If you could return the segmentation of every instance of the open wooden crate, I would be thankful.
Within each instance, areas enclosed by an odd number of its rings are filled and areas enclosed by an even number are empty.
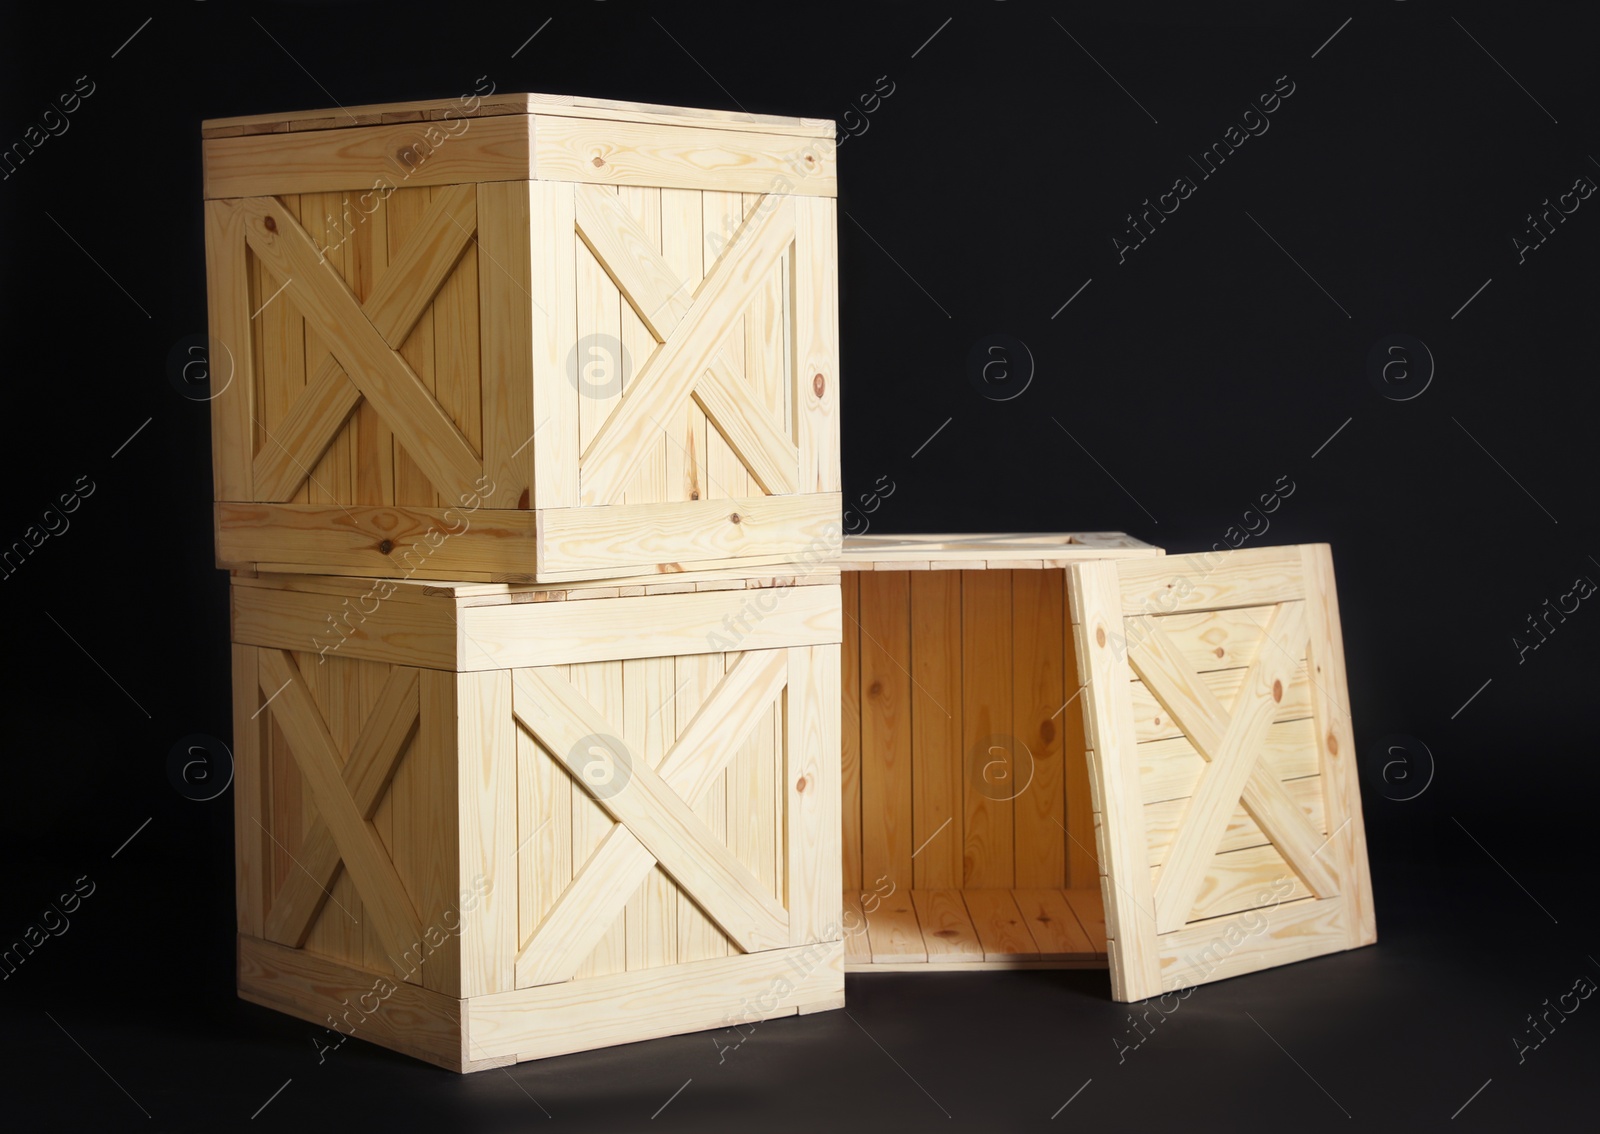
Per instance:
[[[686,1031],[740,1027],[844,1004],[839,896],[839,590],[836,570],[796,578],[677,580],[621,587],[423,583],[292,575],[235,578],[232,592],[239,995],[329,1029],[320,1043],[354,1035],[460,1072]]]
[[[1128,1000],[1372,942],[1375,932],[1331,558],[1325,545],[1172,556],[1113,532],[1086,536],[861,537],[846,542],[843,747],[846,962],[850,972],[1110,965],[1114,998]]]
[[[730,567],[748,569],[837,550],[840,517],[834,128],[831,122],[539,95],[489,95],[208,121],[203,129],[218,564],[233,569],[470,581],[569,581]]]

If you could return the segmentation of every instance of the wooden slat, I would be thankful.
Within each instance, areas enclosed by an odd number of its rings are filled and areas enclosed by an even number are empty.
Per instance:
[[[1198,922],[1308,897],[1314,896],[1289,868],[1282,856],[1271,844],[1217,853],[1209,862],[1194,904],[1188,912],[1184,923]],[[1152,878],[1159,872],[1153,868]]]
[[[1092,888],[1072,888],[1065,891],[1065,895],[1080,924],[1088,935],[1097,955],[1104,955],[1107,949],[1106,928],[1103,899],[1099,887]]]
[[[793,254],[793,323],[795,431],[800,457],[798,492],[841,492],[838,281],[837,276],[837,209],[835,201],[823,199],[795,200],[795,240]]]
[[[983,948],[959,891],[955,889],[913,890],[912,897],[920,926],[923,945],[930,963],[940,961],[983,961]]]
[[[690,309],[698,279],[688,281],[664,258],[644,228],[628,212],[614,192],[591,186],[576,186],[574,201],[577,232],[658,342],[664,342]]]
[[[1039,949],[1041,959],[1090,959],[1100,952],[1079,920],[1064,891],[1058,888],[1017,888],[1012,895]]]
[[[414,594],[393,594],[379,604],[377,612],[359,622],[363,607],[361,591],[346,597],[275,587],[252,587],[237,579],[231,589],[233,638],[236,642],[283,649],[329,646],[328,653],[388,663],[454,669],[458,652],[454,613],[448,604]],[[329,628],[329,620],[334,618],[350,637],[341,638]],[[342,620],[353,609],[348,627]]]
[[[1072,603],[1064,600],[1063,620],[1063,705],[1054,718],[1063,752],[1063,775],[1065,796],[1064,821],[1066,840],[1065,885],[1073,889],[1098,888],[1101,869],[1095,855],[1095,805],[1094,786],[1089,774],[1086,738],[1084,697],[1086,692],[1073,637]],[[1069,575],[1063,571],[1064,594]]]
[[[1147,838],[1144,830],[1128,665],[1113,646],[1113,635],[1123,632],[1121,590],[1116,561],[1077,563],[1071,568],[1069,598],[1072,604],[1078,671],[1088,688],[1082,697],[1091,758],[1089,771],[1101,809],[1097,826],[1097,857],[1105,879],[1102,890],[1111,964],[1113,997],[1120,1001],[1139,1000],[1161,992],[1159,957],[1155,944],[1153,890],[1147,866]]]
[[[460,855],[460,805],[456,747],[459,736],[457,696],[458,674],[424,670],[419,673],[419,720],[417,736],[392,785],[390,794],[395,796],[395,866],[408,889],[425,926],[434,929],[443,942],[418,951],[425,957],[412,979],[433,990],[460,996],[461,936],[448,932],[462,898],[457,884]]]
[[[954,573],[915,573],[909,579],[911,611],[911,750],[916,765],[912,780],[913,799],[914,885],[933,891],[953,890],[962,884],[964,871],[964,779],[961,579]],[[858,577],[852,572],[843,578],[853,584]]]
[[[212,461],[215,498],[221,500],[248,500],[253,498],[252,467],[255,446],[254,401],[257,396],[249,287],[249,269],[242,215],[235,201],[208,201],[205,206],[205,231],[209,352],[207,361],[212,377],[211,395]],[[230,375],[227,386],[221,387],[224,375]]]
[[[1309,663],[1315,685],[1313,699],[1319,760],[1327,803],[1327,830],[1332,837],[1320,857],[1335,865],[1346,901],[1348,946],[1353,948],[1374,943],[1377,935],[1362,810],[1356,750],[1351,719],[1343,643],[1330,547],[1324,543],[1302,547],[1303,571],[1307,586],[1310,629]]]
[[[1185,796],[1145,805],[1145,820],[1149,843],[1149,865],[1156,866],[1163,862],[1182,822],[1190,800]],[[1326,834],[1321,776],[1313,775],[1283,782],[1283,789],[1314,829]],[[1241,804],[1232,814],[1218,847],[1219,852],[1269,844],[1271,840]]]
[[[260,715],[261,703],[255,646],[234,644],[231,648],[234,776],[233,791],[235,854],[236,923],[239,934],[262,937],[268,889],[269,853],[266,830],[266,812],[268,783]]]
[[[1347,901],[1343,896],[1326,899],[1306,899],[1218,922],[1201,922],[1159,938],[1161,988],[1169,991],[1283,965],[1348,948]]]
[[[512,713],[512,683],[509,671],[463,674],[457,677],[457,737],[455,746],[460,850],[456,866],[457,894],[472,896],[459,913],[461,952],[460,996],[467,997],[516,988],[515,959],[517,951],[517,775],[516,730]]]
[[[362,309],[389,347],[398,350],[472,240],[477,227],[477,186],[469,184],[440,187],[399,255],[390,259],[382,287]]]
[[[635,762],[625,789],[596,801],[618,822],[624,824],[713,917],[724,932],[748,952],[788,944],[788,913],[769,896],[721,843],[713,841],[687,805],[654,770]],[[516,714],[576,778],[581,776],[582,764],[573,749],[584,736],[607,733],[611,728],[566,681],[540,669],[517,670]]]
[[[861,636],[859,624],[859,581],[854,574],[841,577],[842,616],[841,783],[843,888],[846,895],[859,892],[864,886],[861,856],[862,850],[861,747],[862,732],[860,662]]]
[[[498,182],[477,185],[477,212],[479,232],[478,279],[483,420],[483,462],[485,479],[492,485],[485,503],[494,508],[516,508],[533,487],[536,376],[558,380],[547,329],[541,321],[555,317],[545,305],[555,298],[548,274],[561,270],[561,262],[538,261],[536,280],[530,190],[526,182]],[[548,209],[551,197],[561,194],[557,186],[538,196],[538,203]],[[540,360],[552,373],[536,375],[535,350],[543,348]],[[547,333],[536,340],[536,325]]]
[[[1193,796],[1206,762],[1187,737],[1179,736],[1163,740],[1137,744],[1137,757],[1141,770],[1141,799],[1147,804]],[[1319,771],[1315,753],[1315,723],[1308,717],[1270,725],[1260,751],[1259,761],[1279,780],[1290,780],[1316,775]]]
[[[897,889],[891,892],[879,892],[869,889],[861,898],[873,962],[886,961],[927,961],[923,936],[910,891]]]
[[[727,956],[735,951],[731,943],[685,888],[680,888],[677,897],[678,960],[682,963]],[[681,651],[672,651],[675,655],[675,686],[679,708],[680,729],[686,726],[724,675],[728,657],[722,653],[685,654]],[[697,817],[717,839],[726,839],[726,799],[723,791],[711,790],[693,808]],[[713,784],[713,788],[723,786],[720,780]]]
[[[530,732],[518,727],[517,821],[518,855],[518,946],[530,940],[555,904],[570,888],[574,870],[571,849],[571,794],[574,789],[571,778]],[[521,952],[517,962],[518,986],[523,987]],[[514,715],[517,689],[513,682]]]
[[[1011,575],[1006,572],[961,571],[962,593],[963,755],[964,818],[962,824],[965,870],[962,884],[968,888],[1010,888],[1014,881],[1013,824],[1015,777],[1025,759],[1014,759],[1013,716]]]
[[[772,495],[791,494],[797,491],[798,450],[792,441],[775,427],[762,408],[758,406],[744,383],[724,366],[714,362],[701,375],[693,387],[693,398],[765,493]]]
[[[984,951],[985,961],[1006,961],[1042,960],[1041,950],[1031,933],[1027,922],[1008,889],[967,888],[960,891]]]
[[[703,412],[692,401],[672,409],[663,420],[666,446],[667,501],[699,501],[706,496],[706,425]],[[690,288],[691,293],[698,288],[704,276],[705,256],[701,194],[693,190],[661,189],[660,193],[662,222],[661,249],[663,259]]]
[[[840,764],[838,740],[840,732],[840,646],[829,644],[788,649],[788,693],[782,777],[787,813],[785,883],[790,924],[791,945],[839,938],[840,915],[837,884],[841,863]],[[837,591],[829,595],[837,602]]]
[[[1132,682],[1131,696],[1137,727],[1137,743],[1143,744],[1181,736],[1181,730],[1174,715],[1165,708],[1143,681],[1136,679]],[[1280,724],[1311,718],[1311,687],[1302,661],[1293,668],[1292,675],[1285,686],[1283,698],[1274,709],[1273,721]],[[1224,705],[1230,704],[1237,696],[1248,670],[1242,669],[1227,669],[1200,673],[1198,684],[1205,687],[1217,701]]]
[[[1121,609],[1125,615],[1159,615],[1211,608],[1253,606],[1296,600],[1304,595],[1304,577],[1298,548],[1266,547],[1187,556],[1147,559],[1123,564],[1121,574]]]
[[[1307,631],[1304,601],[1281,603],[1268,628],[1268,639],[1280,648],[1263,647],[1247,675],[1231,710],[1223,711],[1220,704],[1206,702],[1194,674],[1168,666],[1171,651],[1160,629],[1150,629],[1150,636],[1129,650],[1129,662],[1146,684],[1152,686],[1210,763],[1190,804],[1184,822],[1160,872],[1155,888],[1158,933],[1175,931],[1185,923],[1229,819],[1258,764],[1258,752],[1292,669],[1303,653]]]
[[[871,963],[871,954],[866,921],[858,893],[846,892],[843,897],[843,946],[846,963]]]
[[[1031,778],[1013,803],[1014,877],[1018,888],[1058,888],[1066,885],[1065,787],[1060,721],[1057,715],[1066,697],[1063,684],[1065,582],[1063,571],[1018,571],[1011,571],[1012,588],[1013,666],[1012,734],[1031,751]]]
[[[906,575],[877,574],[860,579],[860,620],[862,859],[863,890],[873,892],[887,882],[909,891],[912,880],[912,731],[910,597]]]
[[[647,658],[624,661],[624,691],[627,703],[624,740],[633,751],[659,770],[678,733],[675,668],[673,658]],[[678,890],[660,866],[654,866],[629,902],[625,913],[629,943],[628,968],[633,971],[676,963]]]
[[[648,867],[643,861],[635,863],[631,877],[615,878],[603,904],[583,914],[594,930],[587,953],[579,956],[576,970],[565,975],[586,978],[626,971],[625,902]],[[607,738],[600,743],[614,749],[620,738],[623,694],[621,663],[612,661],[559,666],[554,676],[569,683],[572,690],[595,713],[594,722],[604,725],[595,731]],[[617,828],[612,817],[587,790],[572,793],[572,859],[579,867],[574,886],[582,886],[591,856]],[[575,783],[580,789],[588,786],[581,772],[591,761],[594,748],[580,747],[576,752],[578,762]],[[538,934],[521,955],[542,952]],[[568,902],[571,889],[552,913],[552,919]],[[627,776],[632,774],[627,767],[614,770],[614,775]],[[561,761],[572,771],[569,761]]]
[[[348,380],[342,367],[328,355],[294,404],[287,417],[272,430],[256,457],[253,470],[253,498],[259,501],[289,501],[312,474],[312,469],[361,400],[361,391]]]
[[[759,287],[769,267],[794,237],[794,214],[786,202],[746,222],[696,293],[694,305],[656,355],[641,367],[619,406],[583,455],[580,500],[589,505],[614,503],[648,450],[647,438],[688,395],[701,370],[710,362],[733,321]]]
[[[396,185],[426,186],[526,179],[530,173],[532,119],[519,114],[479,119],[466,131],[420,153],[415,148],[427,143],[429,130],[442,137],[442,129],[421,124],[372,125],[346,129],[205,139],[203,145],[204,194],[208,199],[353,190],[379,200]]]
[[[807,140],[735,130],[700,127],[669,127],[621,121],[600,123],[588,119],[540,114],[534,118],[534,165],[541,179],[616,185],[634,185],[737,192],[765,192],[777,187],[785,193],[831,197],[836,193],[834,146],[825,140]]]

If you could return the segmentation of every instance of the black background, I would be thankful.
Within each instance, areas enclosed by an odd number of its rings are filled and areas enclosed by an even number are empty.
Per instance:
[[[6,377],[0,543],[16,541],[82,476],[95,486],[69,521],[0,582],[9,652],[0,937],[10,942],[80,875],[97,886],[65,931],[3,984],[5,1101],[56,1128],[232,1129],[291,1078],[255,1123],[320,1127],[432,1121],[495,1129],[562,1121],[577,1129],[908,1126],[1032,1129],[1089,1079],[1058,1123],[1328,1124],[1439,1125],[1487,1079],[1455,1124],[1495,1129],[1525,1118],[1588,1126],[1600,1022],[1577,1012],[1520,1065],[1510,1038],[1581,974],[1600,980],[1593,936],[1595,597],[1526,653],[1528,618],[1600,570],[1595,514],[1595,266],[1600,200],[1585,202],[1521,263],[1511,238],[1580,176],[1599,180],[1594,17],[1583,8],[1413,3],[1052,8],[1026,4],[636,5],[175,4],[119,11],[47,4],[5,17],[0,145],[9,146],[84,74],[96,85],[69,123],[0,184]],[[838,159],[846,499],[894,484],[869,519],[873,531],[1124,530],[1179,553],[1222,543],[1283,476],[1296,486],[1249,545],[1328,541],[1335,551],[1381,933],[1378,948],[1205,989],[1123,1066],[1106,1040],[1126,1028],[1098,973],[850,980],[851,1012],[773,1022],[724,1067],[701,1035],[457,1078],[358,1043],[318,1065],[306,1027],[232,998],[231,804],[182,799],[167,781],[167,752],[183,735],[230,736],[225,577],[213,567],[208,413],[169,382],[169,349],[205,326],[198,122],[202,117],[460,95],[485,75],[502,91],[533,90],[866,122]],[[1419,397],[1386,399],[1365,373],[1372,344],[1400,332],[1426,342],[1437,372]],[[969,353],[992,333],[1022,340],[1035,362],[1031,384],[1009,401],[990,400],[970,380]],[[1295,85],[1269,125],[1204,182],[1190,162],[1282,75]],[[1112,246],[1128,213],[1187,173],[1199,187],[1124,264]],[[1410,764],[1381,775],[1390,736],[1403,737]],[[860,98],[883,78],[894,92],[863,120]]]

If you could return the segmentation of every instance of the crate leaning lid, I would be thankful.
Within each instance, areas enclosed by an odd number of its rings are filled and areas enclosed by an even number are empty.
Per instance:
[[[493,95],[209,121],[202,125],[218,565],[236,569],[477,581],[556,582],[775,564],[837,544],[840,506],[834,124],[823,121],[540,95]]]

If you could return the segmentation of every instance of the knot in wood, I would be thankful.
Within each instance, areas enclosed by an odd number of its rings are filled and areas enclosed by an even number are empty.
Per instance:
[[[276,234],[278,229],[275,217],[269,214],[263,218],[263,227],[269,232]]]
[[[1275,680],[1272,689],[1273,700],[1276,702],[1282,702],[1283,689],[1281,680]]]
[[[606,163],[603,157],[597,155],[592,158],[592,163],[594,167],[599,168],[603,167]]]
[[[383,539],[378,545],[378,549],[382,554],[387,555],[393,550],[393,542],[388,539]]]
[[[826,382],[823,374],[819,373],[814,375],[812,384],[815,396],[819,397],[823,397],[826,387]]]
[[[740,514],[735,512],[730,515],[730,521],[736,525],[742,523],[742,518]]]
[[[796,783],[796,791],[803,794],[807,789],[809,785],[809,776],[802,776]]]

